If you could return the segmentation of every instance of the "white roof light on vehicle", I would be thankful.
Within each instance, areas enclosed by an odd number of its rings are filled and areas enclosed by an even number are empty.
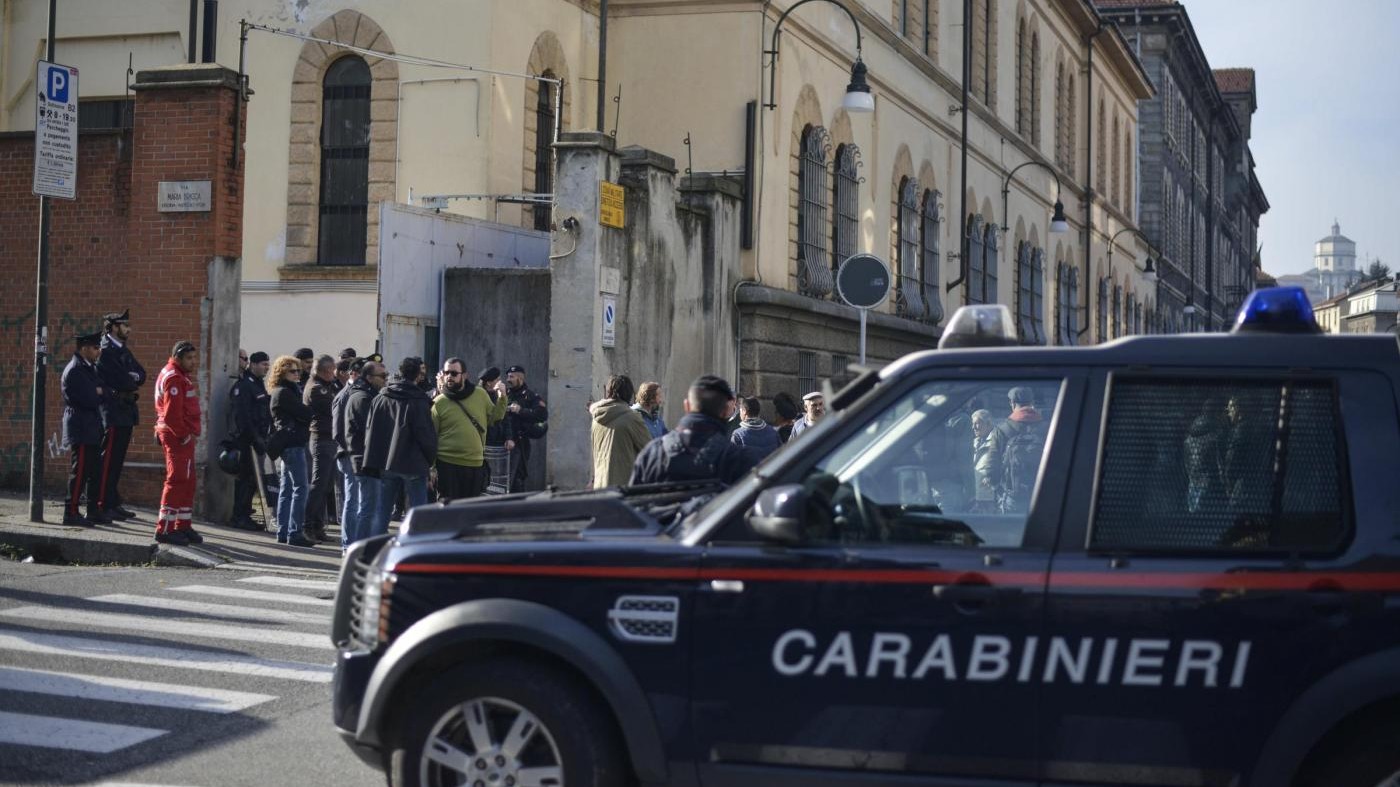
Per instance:
[[[1007,305],[997,304],[960,307],[953,315],[939,342],[938,349],[950,349],[970,347],[1013,346],[1018,344],[1011,313]]]

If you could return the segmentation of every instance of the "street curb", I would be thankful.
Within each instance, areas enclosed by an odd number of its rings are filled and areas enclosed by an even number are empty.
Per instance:
[[[50,564],[74,563],[140,565],[150,564],[156,556],[158,543],[137,543],[62,536],[40,533],[27,533],[8,530],[0,534],[0,539],[32,554],[36,562]]]
[[[165,567],[210,568],[219,567],[228,560],[193,547],[182,547],[156,544],[157,548],[154,555],[153,562],[156,566]]]

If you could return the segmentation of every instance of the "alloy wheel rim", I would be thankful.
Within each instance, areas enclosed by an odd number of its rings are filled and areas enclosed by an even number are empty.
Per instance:
[[[562,759],[552,734],[534,714],[519,704],[495,696],[471,699],[447,709],[434,725],[424,743],[420,766],[421,784],[439,787],[564,787]]]

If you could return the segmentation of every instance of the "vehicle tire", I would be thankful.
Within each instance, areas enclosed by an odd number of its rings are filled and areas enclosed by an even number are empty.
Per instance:
[[[1400,721],[1388,721],[1343,743],[1318,762],[1309,764],[1295,783],[1295,787],[1400,787]]]
[[[631,783],[631,776],[614,721],[601,703],[573,678],[543,663],[527,660],[501,658],[467,664],[438,676],[412,697],[397,716],[399,731],[390,758],[390,783],[395,787],[436,787],[461,784],[485,787],[612,787]]]

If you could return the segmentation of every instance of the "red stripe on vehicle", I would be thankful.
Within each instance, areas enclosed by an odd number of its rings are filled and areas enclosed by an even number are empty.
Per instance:
[[[879,570],[833,569],[707,568],[703,569],[632,566],[589,566],[405,563],[395,568],[396,573],[517,576],[652,580],[736,580],[790,582],[834,582],[876,584],[959,584],[1038,587],[1046,585],[1046,573],[1031,571],[970,571],[902,569]],[[1050,589],[1091,588],[1107,589],[1274,590],[1400,591],[1400,572],[1241,572],[1237,573],[1175,572],[1126,573],[1120,572],[1067,572],[1050,575]]]

